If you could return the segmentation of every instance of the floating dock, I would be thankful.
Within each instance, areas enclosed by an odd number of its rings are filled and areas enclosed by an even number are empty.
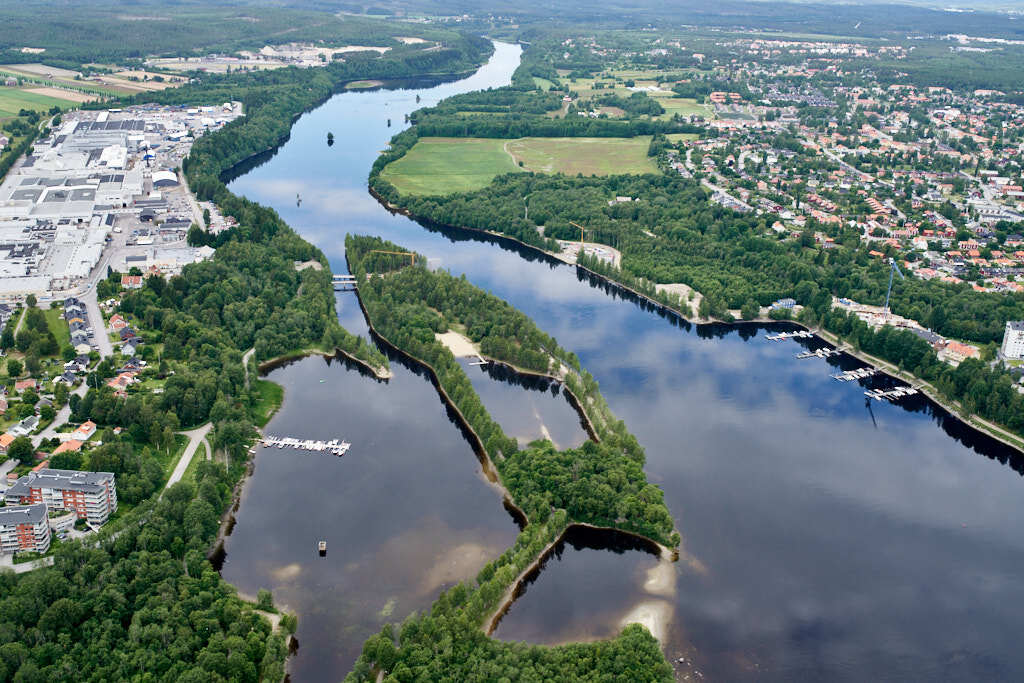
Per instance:
[[[877,374],[878,370],[876,368],[866,367],[858,369],[847,371],[838,374],[832,375],[832,378],[841,381],[849,381],[863,379]]]
[[[336,439],[330,441],[314,440],[305,440],[289,437],[278,437],[268,436],[261,439],[261,445],[268,448],[288,448],[313,452],[323,452],[341,456],[345,454],[351,447],[350,443]]]
[[[779,341],[794,338],[809,338],[815,336],[810,331],[802,330],[801,331],[791,332],[783,332],[772,335],[766,335],[765,339],[771,341]]]
[[[805,351],[795,355],[795,358],[799,359],[816,358],[827,358],[841,353],[838,349],[821,348],[815,351]]]
[[[900,398],[917,394],[919,391],[912,387],[899,387],[889,390],[877,389],[865,391],[864,395],[870,399],[881,400],[886,399],[894,401]]]

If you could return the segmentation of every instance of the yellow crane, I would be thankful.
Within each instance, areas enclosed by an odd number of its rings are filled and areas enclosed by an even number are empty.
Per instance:
[[[585,229],[583,226],[576,223],[572,221],[569,221],[570,225],[577,227],[581,230],[580,249],[583,250],[584,248],[584,233]]]

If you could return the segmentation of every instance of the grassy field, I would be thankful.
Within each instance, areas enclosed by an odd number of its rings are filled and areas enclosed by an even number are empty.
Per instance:
[[[264,427],[283,402],[284,388],[277,383],[267,380],[256,380],[254,385],[259,393],[259,401],[251,409],[251,415],[256,424],[260,427]]]
[[[43,112],[47,111],[55,105],[64,109],[68,108],[73,104],[68,101],[26,91],[18,88],[6,87],[0,87],[0,118],[15,117],[21,109],[33,110]]]
[[[488,185],[496,175],[523,170],[536,172],[593,175],[657,173],[657,166],[647,155],[650,136],[632,138],[525,138],[512,140],[468,138],[423,138],[402,158],[385,167],[381,174],[403,194],[446,194],[480,189]]]
[[[381,175],[404,194],[444,194],[476,190],[486,186],[498,175],[518,170],[512,157],[502,149],[506,141],[501,139],[451,138],[422,138],[404,157],[386,166]]]
[[[48,327],[55,336],[60,350],[70,345],[70,332],[68,324],[64,319],[60,308],[55,307],[48,309],[44,312],[46,317]]]
[[[656,164],[647,155],[650,139],[649,135],[633,138],[526,138],[508,141],[507,148],[517,161],[522,161],[524,169],[536,172],[593,175],[630,174],[654,173],[658,171]]]
[[[533,79],[534,83],[544,91],[549,91],[554,87],[554,83],[547,79],[535,76]]]
[[[690,141],[695,140],[699,138],[699,134],[695,133],[671,133],[666,135],[666,138],[673,142],[686,141]]]
[[[683,116],[698,115],[708,119],[714,119],[714,114],[712,110],[709,106],[702,104],[698,104],[695,99],[687,98],[676,98],[659,98],[658,101],[665,109],[665,114],[661,115],[658,119],[670,119],[676,114]]]

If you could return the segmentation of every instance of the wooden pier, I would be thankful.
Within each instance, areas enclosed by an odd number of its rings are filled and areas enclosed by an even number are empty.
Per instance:
[[[288,448],[312,452],[322,452],[342,456],[349,450],[352,444],[336,439],[330,441],[314,440],[306,440],[290,437],[279,437],[267,436],[260,440],[261,445],[267,448]]]

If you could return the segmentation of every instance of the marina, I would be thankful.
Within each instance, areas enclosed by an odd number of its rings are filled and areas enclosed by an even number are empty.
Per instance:
[[[877,368],[868,367],[855,369],[832,375],[832,378],[841,381],[851,381],[866,378],[874,375],[878,373]]]
[[[765,339],[771,341],[779,341],[798,338],[809,338],[815,336],[810,331],[804,330],[793,332],[783,332],[775,334],[770,334],[765,336]]]
[[[327,452],[342,457],[351,447],[350,443],[336,439],[328,441],[318,440],[306,440],[290,437],[278,437],[268,436],[261,439],[261,445],[268,448],[290,448],[314,452]]]
[[[868,390],[863,393],[870,399],[872,398],[880,401],[886,399],[893,401],[900,398],[914,395],[919,393],[917,389],[909,387],[898,387],[894,389],[886,390],[880,389]]]
[[[821,348],[814,351],[805,351],[795,355],[795,358],[799,359],[818,358],[826,358],[840,354],[841,353],[838,349]]]

